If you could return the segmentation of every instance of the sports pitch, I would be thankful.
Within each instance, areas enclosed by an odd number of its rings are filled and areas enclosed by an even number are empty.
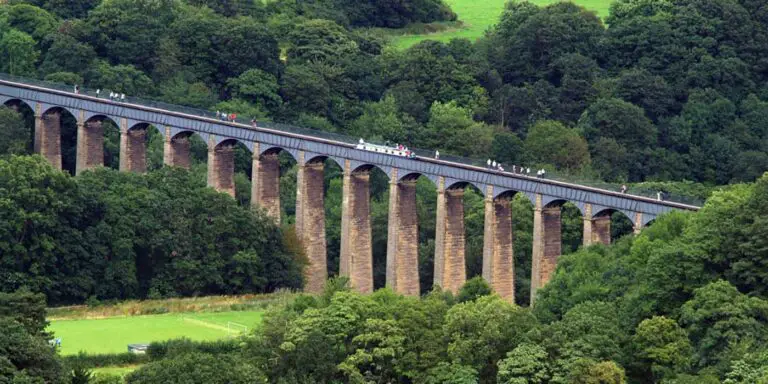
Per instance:
[[[418,35],[408,35],[395,38],[394,43],[397,47],[402,49],[407,48],[425,39],[431,39],[446,42],[454,38],[465,38],[474,40],[482,36],[487,29],[498,22],[507,0],[444,0],[465,24],[462,28],[432,34]],[[602,18],[607,17],[609,8],[613,0],[571,0],[575,3],[595,12]],[[528,0],[532,3],[543,6],[558,2],[561,0]]]
[[[234,323],[246,326],[249,330],[261,323],[263,311],[232,311],[215,313],[178,313],[159,315],[107,318],[99,319],[60,320],[51,321],[48,330],[54,332],[55,337],[61,338],[61,355],[71,355],[83,351],[90,354],[127,352],[127,345],[134,343],[146,343],[184,337],[194,340],[213,340],[226,338],[231,335],[235,335],[242,331],[242,327],[232,324]]]

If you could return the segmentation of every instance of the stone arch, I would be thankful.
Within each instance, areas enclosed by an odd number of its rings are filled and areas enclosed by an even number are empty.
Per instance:
[[[112,117],[108,115],[102,114],[84,114],[84,121],[81,122],[84,124],[95,122],[99,122],[103,123],[104,121],[108,121],[118,127],[120,126],[119,120],[116,120]]]
[[[626,212],[622,210],[613,208],[603,208],[596,211],[593,211],[592,218],[593,219],[606,216],[611,216],[615,213],[620,213],[624,217],[631,222],[634,220],[634,215],[630,215]]]
[[[429,180],[436,189],[437,185],[436,177],[432,177],[429,175],[417,172],[406,171],[401,174],[398,174],[398,182],[403,181],[414,181],[419,179],[420,177]]]
[[[351,173],[362,172],[371,172],[375,169],[380,171],[385,174],[388,180],[391,180],[391,174],[388,169],[385,168],[378,165],[366,163],[359,164],[352,164],[351,169]]]
[[[342,161],[341,163],[337,158],[331,156],[325,155],[313,155],[315,154],[308,156],[307,157],[305,153],[305,164],[315,163],[320,162],[325,162],[326,160],[330,160],[337,166],[342,170],[344,165]]]
[[[5,96],[0,96],[0,100],[4,106],[10,107],[15,104],[23,105],[29,108],[30,110],[35,111],[37,102],[26,100],[27,99],[9,97]]]
[[[482,196],[484,196],[486,192],[483,187],[472,182],[466,181],[462,181],[446,180],[445,188],[446,190],[459,188],[466,189],[467,187],[471,187],[471,189],[476,190]]]
[[[278,146],[266,144],[261,144],[259,150],[259,155],[276,154],[285,153],[291,156],[294,161],[298,162],[298,151],[293,149],[285,148]]]

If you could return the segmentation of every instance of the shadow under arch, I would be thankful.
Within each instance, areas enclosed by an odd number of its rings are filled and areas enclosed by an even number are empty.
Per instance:
[[[611,242],[614,242],[624,236],[634,233],[634,225],[631,217],[628,216],[624,211],[610,208],[606,208],[594,213],[592,219],[606,218],[610,218],[610,222]]]
[[[9,98],[3,102],[2,106],[18,114],[23,125],[23,132],[21,131],[22,127],[19,127],[18,137],[13,137],[12,140],[18,140],[16,144],[8,143],[10,145],[15,147],[14,152],[20,151],[31,154],[36,152],[35,125],[35,112],[32,105],[21,99],[13,99]]]

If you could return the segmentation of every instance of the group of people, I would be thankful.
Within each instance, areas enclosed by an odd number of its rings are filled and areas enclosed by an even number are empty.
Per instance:
[[[125,101],[125,94],[123,93],[111,92],[109,94],[109,100],[114,101],[126,102]],[[75,94],[79,94],[80,90],[80,89],[79,85],[74,85],[73,90]],[[101,94],[101,90],[98,88],[95,92],[97,99]]]
[[[226,112],[221,112],[217,110],[216,113],[217,118],[221,119],[223,121],[235,122],[237,117],[238,116],[234,113],[227,114]],[[254,120],[252,120],[252,125],[254,125]]]

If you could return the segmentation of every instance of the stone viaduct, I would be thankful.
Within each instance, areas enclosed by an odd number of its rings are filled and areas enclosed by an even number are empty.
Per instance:
[[[362,292],[373,291],[373,271],[369,181],[371,168],[379,168],[390,178],[386,273],[386,284],[397,292],[408,295],[419,295],[418,256],[418,230],[415,183],[418,177],[425,177],[435,183],[438,192],[434,268],[434,283],[455,293],[466,280],[463,194],[466,186],[473,185],[485,196],[485,218],[482,274],[496,292],[509,301],[514,301],[514,270],[511,197],[518,193],[524,194],[534,205],[533,252],[531,284],[532,302],[537,290],[550,280],[561,252],[561,207],[566,201],[575,204],[583,216],[583,244],[610,243],[610,213],[621,212],[629,218],[637,232],[660,214],[673,210],[694,210],[698,207],[625,194],[551,180],[498,172],[475,166],[423,157],[409,158],[356,149],[354,140],[321,138],[317,133],[289,131],[271,124],[255,127],[177,111],[179,107],[152,107],[134,102],[126,103],[15,81],[0,80],[0,102],[9,106],[27,104],[35,113],[34,150],[57,168],[61,168],[60,115],[66,110],[77,119],[76,172],[103,165],[103,121],[113,120],[120,129],[120,171],[146,172],[146,135],[148,127],[155,126],[164,138],[164,163],[171,166],[190,167],[190,135],[198,133],[208,144],[208,186],[234,196],[234,171],[233,146],[239,141],[252,151],[252,204],[262,208],[279,223],[280,219],[278,152],[286,151],[298,162],[296,228],[310,262],[306,272],[306,291],[319,292],[327,276],[324,200],[324,160],[331,159],[343,169],[343,188],[340,273],[349,277],[353,287]]]

